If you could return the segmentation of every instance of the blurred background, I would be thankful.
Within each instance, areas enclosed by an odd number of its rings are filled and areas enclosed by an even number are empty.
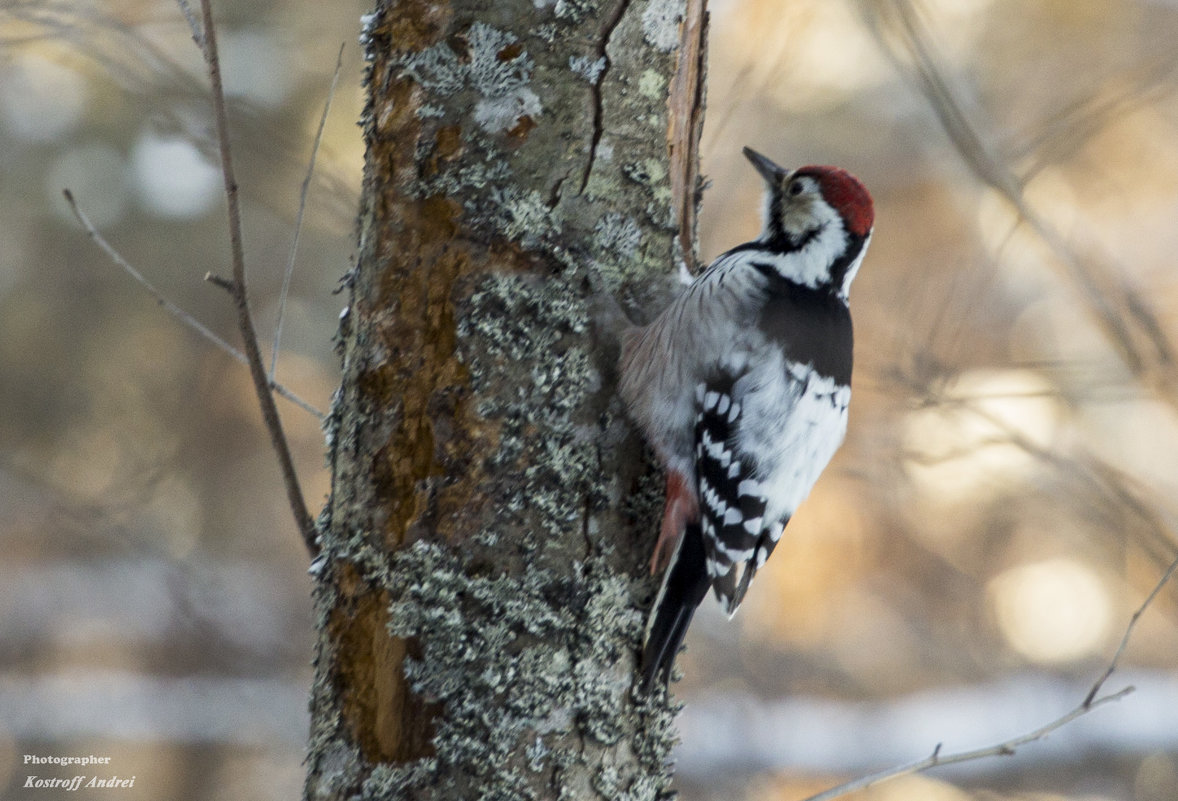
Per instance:
[[[684,655],[678,786],[685,800],[791,801],[857,775],[929,755],[991,745],[1034,729],[1077,707],[1111,659],[1130,619],[1175,556],[1178,477],[1178,97],[1178,6],[1172,2],[1060,0],[713,0],[700,245],[707,259],[757,232],[759,183],[739,153],[747,143],[784,164],[837,163],[860,176],[876,197],[876,238],[852,293],[857,332],[855,394],[847,443],[789,530],[733,626],[711,603],[702,607]],[[0,538],[0,781],[5,798],[28,798],[26,775],[72,775],[75,771],[22,765],[23,754],[110,756],[109,772],[137,781],[120,799],[290,799],[301,793],[312,624],[305,554],[294,530],[244,368],[176,321],[89,240],[61,196],[67,186],[102,234],[165,295],[230,342],[237,342],[230,303],[203,275],[226,270],[228,254],[203,68],[174,2],[123,0],[105,3],[0,3]],[[330,345],[342,299],[332,293],[350,265],[362,159],[359,19],[368,3],[256,1],[218,6],[254,305],[265,344],[271,343],[304,175],[341,42],[344,60],[310,190],[277,363],[277,380],[323,411],[339,376]],[[1178,790],[1178,584],[1166,588],[1141,618],[1107,690],[1138,689],[1017,753],[896,781],[854,796],[861,801],[1173,801]],[[317,509],[328,489],[318,418],[280,400],[309,504]]]

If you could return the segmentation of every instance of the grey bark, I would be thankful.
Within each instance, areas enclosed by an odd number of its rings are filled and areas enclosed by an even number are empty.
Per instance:
[[[322,554],[315,571],[318,632],[307,799],[655,799],[667,791],[673,712],[666,699],[641,700],[632,687],[644,618],[656,585],[645,569],[657,526],[661,489],[614,393],[619,305],[637,316],[646,312],[693,241],[703,10],[696,0],[428,2],[383,0],[365,24],[369,99],[362,123],[367,146],[359,251],[339,336],[344,376],[329,423],[333,493],[320,521]]]

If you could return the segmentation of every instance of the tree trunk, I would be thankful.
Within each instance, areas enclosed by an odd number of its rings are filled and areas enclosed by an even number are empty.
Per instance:
[[[382,0],[366,23],[368,105],[362,122],[367,145],[358,263],[350,276],[350,303],[341,320],[342,383],[328,428],[334,489],[321,521],[323,554],[314,567],[319,630],[306,798],[519,799],[656,798],[667,790],[672,711],[664,700],[649,703],[634,696],[635,666],[647,609],[657,584],[645,570],[656,532],[662,493],[614,393],[620,307],[645,317],[679,260],[693,253],[704,0],[515,0],[434,2]]]

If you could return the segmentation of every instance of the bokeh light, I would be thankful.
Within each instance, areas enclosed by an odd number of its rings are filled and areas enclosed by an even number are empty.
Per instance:
[[[1030,660],[1045,663],[1063,663],[1091,655],[1106,643],[1112,618],[1111,599],[1103,581],[1096,572],[1078,560],[1067,558],[1056,558],[1009,568],[992,579],[988,588],[998,625],[1011,647]]]
[[[61,138],[73,130],[82,120],[87,98],[87,89],[84,77],[72,68],[45,53],[34,50],[13,55],[0,73],[0,118],[7,133],[14,138],[31,142],[41,142]]]
[[[1178,379],[1148,366],[1178,359],[1149,339],[1152,328],[1178,342],[1178,94],[1174,93],[1176,3],[1022,3],[1015,0],[712,0],[702,173],[701,253],[708,259],[757,233],[761,195],[740,148],[749,144],[784,164],[836,163],[861,176],[876,198],[876,235],[852,293],[857,359],[848,439],[730,622],[709,598],[692,627],[675,692],[695,714],[683,753],[716,755],[722,739],[735,745],[723,768],[678,772],[683,801],[795,801],[888,758],[918,758],[947,732],[963,740],[1039,724],[1081,698],[1175,551],[1178,489]],[[0,12],[0,173],[0,540],[6,555],[0,587],[0,787],[15,782],[29,742],[108,751],[125,765],[151,764],[150,798],[288,800],[300,787],[313,622],[304,550],[294,534],[245,370],[166,313],[92,244],[60,196],[67,187],[102,233],[170,298],[220,335],[236,343],[232,305],[203,275],[224,272],[227,246],[204,68],[174,0],[6,5]],[[273,327],[307,160],[341,41],[345,58],[308,199],[276,378],[323,410],[340,375],[332,340],[342,299],[334,292],[351,265],[362,170],[363,59],[355,39],[369,0],[328,4],[277,2],[217,5],[254,308],[265,339]],[[1063,732],[1024,757],[897,781],[852,796],[853,801],[1169,801],[1178,798],[1178,734],[1148,688],[1172,686],[1178,673],[1178,598],[1169,586],[1141,619],[1120,668],[1142,690],[1084,721],[1079,746]],[[320,421],[279,401],[311,507],[329,492]],[[843,719],[915,737],[899,756],[852,726],[822,728]],[[749,716],[775,710],[795,750],[759,738]],[[1024,696],[1037,701],[1034,721],[1018,717]],[[270,727],[238,724],[261,709]],[[1127,288],[1134,302],[1100,310]],[[734,697],[752,711],[723,718]],[[1133,354],[1109,334],[1124,325]],[[935,74],[919,72],[921,47]]]
[[[144,132],[135,144],[132,153],[131,162],[138,198],[143,207],[154,215],[167,218],[179,218],[196,216],[208,210],[220,197],[221,177],[219,168],[208,161],[191,142],[182,139],[161,137],[151,132]]]

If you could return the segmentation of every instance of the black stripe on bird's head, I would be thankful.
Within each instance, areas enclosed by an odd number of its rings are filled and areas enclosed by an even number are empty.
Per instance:
[[[816,165],[791,170],[783,167],[747,146],[742,152],[766,182],[763,229],[757,243],[768,251],[781,255],[806,250],[797,266],[798,276],[785,276],[810,286],[828,285],[831,290],[845,295],[862,250],[869,238],[874,224],[874,214],[872,198],[862,183],[847,171],[837,167]]]

